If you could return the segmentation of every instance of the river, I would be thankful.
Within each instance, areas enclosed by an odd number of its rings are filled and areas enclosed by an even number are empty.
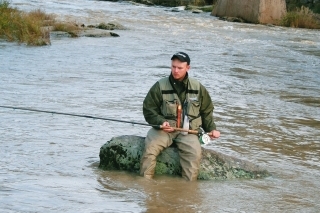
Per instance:
[[[273,175],[267,178],[250,180],[205,181],[185,182],[181,177],[156,176],[154,180],[147,180],[135,174],[121,171],[103,171],[98,169],[100,147],[114,136],[127,135],[146,136],[147,127],[106,121],[0,108],[0,212],[203,212],[320,212],[320,109],[320,30],[297,29],[248,24],[224,22],[206,13],[194,14],[188,11],[171,12],[169,8],[137,5],[126,2],[115,2],[80,0],[12,0],[12,5],[26,11],[40,8],[49,13],[57,14],[58,19],[90,24],[115,21],[125,26],[129,30],[115,31],[121,37],[101,38],[52,38],[50,46],[34,47],[0,41],[0,105],[15,106],[120,119],[145,123],[142,113],[142,102],[150,87],[160,78],[170,73],[170,56],[177,51],[187,52],[191,59],[190,76],[197,78],[207,87],[215,106],[214,115],[217,127],[221,132],[221,137],[210,144],[209,148],[250,161],[267,169]]]

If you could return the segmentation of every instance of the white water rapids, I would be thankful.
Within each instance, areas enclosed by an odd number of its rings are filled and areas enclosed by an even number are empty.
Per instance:
[[[0,109],[0,212],[204,212],[319,212],[320,189],[320,34],[318,30],[297,29],[259,25],[223,22],[207,13],[193,14],[189,11],[170,12],[170,8],[139,6],[126,2],[115,2],[80,0],[12,0],[12,5],[26,11],[40,8],[47,12],[56,14],[59,19],[87,24],[116,21],[129,29],[115,31],[121,37],[113,38],[52,38],[50,46],[33,47],[0,41],[0,105],[6,105],[89,115],[140,122],[144,122],[142,111],[142,102],[149,89],[156,81],[170,73],[170,56],[177,51],[187,52],[191,58],[190,75],[198,79],[208,88],[215,106],[214,115],[217,127],[221,132],[221,138],[211,143],[210,148],[248,160],[264,167],[272,173],[272,177],[252,180],[202,181],[192,183],[186,182],[179,177],[158,176],[152,181],[148,181],[136,174],[118,171],[102,171],[98,169],[100,147],[114,136],[125,135],[146,135],[147,127],[106,121],[5,109]]]

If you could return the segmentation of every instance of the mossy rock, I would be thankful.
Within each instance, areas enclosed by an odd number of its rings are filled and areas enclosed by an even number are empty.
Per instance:
[[[202,156],[198,178],[204,180],[220,180],[240,178],[259,178],[266,177],[270,175],[266,170],[262,169],[258,166],[247,161],[233,157],[202,147]],[[140,165],[140,160],[144,150],[144,137],[128,135],[124,136],[114,137],[100,148],[100,163],[99,168],[107,170],[124,170],[139,173]],[[178,149],[175,147],[169,147],[161,152],[161,153],[157,158],[157,163],[155,173],[158,174],[181,175],[181,165],[180,165]]]

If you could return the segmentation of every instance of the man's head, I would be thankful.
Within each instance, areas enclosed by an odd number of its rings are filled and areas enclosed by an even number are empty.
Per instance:
[[[187,62],[187,65],[190,65],[190,59],[188,55],[186,53],[182,52],[178,52],[174,54],[171,58],[171,60],[176,59],[177,59],[182,62]]]
[[[176,52],[171,58],[172,61],[171,66],[171,71],[172,75],[176,80],[181,81],[183,80],[186,74],[190,68],[190,59],[188,55],[186,53],[182,52]]]

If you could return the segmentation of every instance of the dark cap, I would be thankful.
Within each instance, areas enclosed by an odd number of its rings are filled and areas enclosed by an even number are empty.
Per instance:
[[[182,52],[178,52],[174,54],[171,58],[171,60],[176,59],[177,59],[182,62],[187,62],[188,66],[190,63],[190,59],[188,55],[186,53]]]

